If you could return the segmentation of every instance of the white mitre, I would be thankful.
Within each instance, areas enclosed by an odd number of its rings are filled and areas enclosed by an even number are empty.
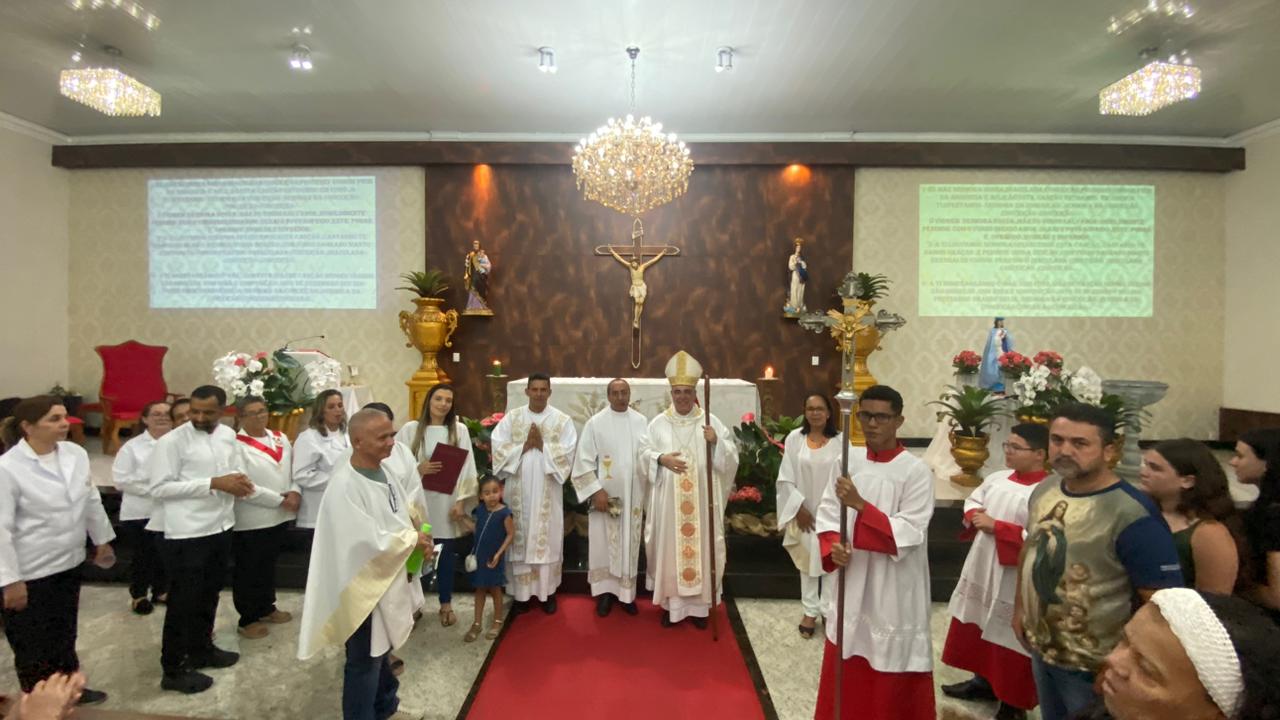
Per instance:
[[[695,386],[703,373],[703,368],[694,358],[682,349],[670,358],[665,368],[665,374],[671,386]]]

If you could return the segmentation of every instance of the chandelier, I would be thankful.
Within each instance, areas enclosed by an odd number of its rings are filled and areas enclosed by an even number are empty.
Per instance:
[[[159,116],[161,112],[161,97],[158,92],[116,68],[74,68],[61,71],[59,81],[60,94],[110,116]],[[103,49],[109,55],[118,57],[120,53],[118,49],[109,46]]]
[[[1201,89],[1201,70],[1189,64],[1189,59],[1179,64],[1176,57],[1172,57],[1170,62],[1154,61],[1100,91],[1099,96],[1099,113],[1105,115],[1146,116],[1174,103],[1196,97]]]
[[[689,178],[694,166],[685,143],[677,140],[675,133],[663,134],[661,123],[655,123],[648,117],[642,117],[637,121],[631,113],[622,120],[609,119],[606,124],[578,143],[575,150],[572,166],[578,188],[586,198],[626,215],[634,216],[667,203],[686,192]],[[631,109],[635,110],[636,60],[639,53],[639,47],[627,47],[631,63]]]

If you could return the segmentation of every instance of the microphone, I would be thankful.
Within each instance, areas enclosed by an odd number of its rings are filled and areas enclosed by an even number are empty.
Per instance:
[[[308,336],[287,340],[281,350],[288,350],[290,345],[295,342],[299,342],[303,340],[318,339],[324,340],[326,337],[323,333],[318,335]]]

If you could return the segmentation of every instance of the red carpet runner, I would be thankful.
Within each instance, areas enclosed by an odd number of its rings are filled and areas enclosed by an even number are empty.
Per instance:
[[[596,617],[594,600],[586,596],[558,595],[558,613],[548,617],[535,605],[530,612],[513,620],[485,673],[467,717],[476,719],[569,720],[588,718],[595,720],[714,719],[753,720],[765,718],[754,685],[722,606],[720,610],[719,642],[711,641],[710,628],[698,631],[688,620],[673,628],[660,627],[659,610],[645,599],[639,600],[640,614],[630,617],[616,605],[608,618]]]

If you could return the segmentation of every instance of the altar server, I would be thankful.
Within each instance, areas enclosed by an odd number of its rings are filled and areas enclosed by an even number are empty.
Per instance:
[[[112,464],[112,480],[122,496],[119,512],[121,530],[129,535],[134,550],[130,568],[130,585],[131,609],[135,614],[146,615],[154,611],[154,605],[167,601],[168,582],[159,553],[159,545],[163,536],[157,513],[153,508],[154,503],[146,494],[148,483],[147,468],[150,457],[159,439],[173,427],[170,404],[162,401],[148,403],[143,407],[132,437],[121,447]]]
[[[347,435],[347,416],[340,390],[328,389],[318,394],[314,402],[308,428],[297,436],[293,449],[293,480],[302,489],[302,499],[297,515],[297,527],[307,529],[314,528],[319,505],[329,481],[329,477],[341,456],[350,451],[350,444]]]

